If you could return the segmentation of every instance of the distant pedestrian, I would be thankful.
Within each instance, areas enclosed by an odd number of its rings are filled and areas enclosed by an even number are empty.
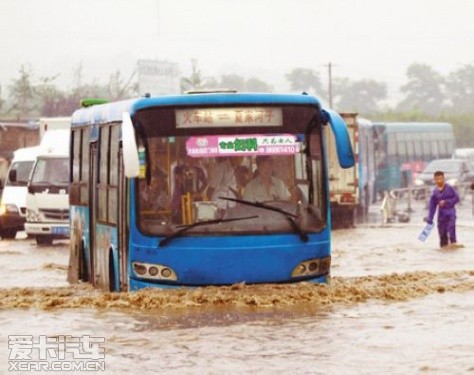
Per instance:
[[[438,213],[438,231],[440,239],[440,245],[442,248],[446,247],[450,243],[452,247],[457,247],[456,230],[456,211],[455,206],[459,201],[459,197],[455,189],[446,183],[444,174],[441,170],[434,173],[434,181],[436,186],[431,195],[429,203],[429,213],[427,219],[427,224],[433,224],[433,219],[437,209]]]

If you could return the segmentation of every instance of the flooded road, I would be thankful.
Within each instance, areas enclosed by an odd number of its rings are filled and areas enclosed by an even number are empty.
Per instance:
[[[396,223],[383,227],[378,223],[358,225],[355,229],[334,231],[332,278],[329,286],[302,284],[217,287],[116,294],[103,293],[84,285],[69,286],[65,280],[68,257],[68,242],[64,241],[48,247],[37,248],[33,240],[19,237],[14,241],[0,241],[0,261],[3,267],[0,280],[0,373],[22,373],[17,371],[9,372],[9,335],[24,335],[56,337],[67,336],[79,337],[87,335],[103,338],[105,373],[195,373],[218,374],[250,373],[373,374],[387,373],[454,374],[474,373],[474,341],[472,333],[474,321],[474,222],[469,198],[458,210],[458,239],[465,247],[454,250],[439,250],[437,233],[433,232],[424,244],[416,238],[424,225],[421,219],[425,213],[422,205],[418,202],[409,224]]]

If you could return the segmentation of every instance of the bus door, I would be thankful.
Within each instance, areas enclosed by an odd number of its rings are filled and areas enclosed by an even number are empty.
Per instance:
[[[98,157],[97,148],[97,143],[91,143],[90,154],[90,172],[89,181],[91,181],[89,195],[89,206],[90,218],[89,222],[90,228],[90,238],[89,242],[91,271],[90,278],[91,282],[95,287],[97,279],[98,273],[96,270],[96,245],[95,240],[96,236],[97,210],[97,197],[98,193],[97,182]]]
[[[127,188],[123,165],[123,153],[121,148],[119,154],[119,159],[118,163],[119,167],[118,184],[118,244],[119,266],[119,275],[120,291],[124,291],[128,290],[128,233],[127,229],[128,225],[128,209]]]

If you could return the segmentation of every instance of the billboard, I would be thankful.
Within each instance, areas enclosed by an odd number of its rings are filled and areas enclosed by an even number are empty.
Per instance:
[[[180,81],[178,65],[177,63],[152,59],[143,59],[137,61],[138,85],[138,90],[141,95],[148,93],[152,95],[176,94],[180,93],[180,86],[179,81]]]

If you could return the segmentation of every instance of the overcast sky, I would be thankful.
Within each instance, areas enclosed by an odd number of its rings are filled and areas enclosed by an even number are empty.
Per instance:
[[[327,76],[326,63],[334,63],[333,75],[354,79],[369,78],[388,83],[392,87],[404,84],[406,67],[413,62],[427,63],[444,75],[467,64],[474,64],[474,0],[282,0],[0,0],[0,82],[3,98],[12,79],[17,77],[21,64],[30,65],[36,77],[59,74],[58,85],[71,82],[74,71],[81,62],[86,80],[97,79],[104,84],[110,74],[119,69],[126,77],[132,73],[138,58],[154,58],[177,62],[183,74],[189,73],[191,58],[197,58],[204,75],[217,75],[235,73],[247,76],[257,76],[270,83],[279,91],[288,89],[284,74],[296,67],[306,67],[318,70],[325,83]]]

